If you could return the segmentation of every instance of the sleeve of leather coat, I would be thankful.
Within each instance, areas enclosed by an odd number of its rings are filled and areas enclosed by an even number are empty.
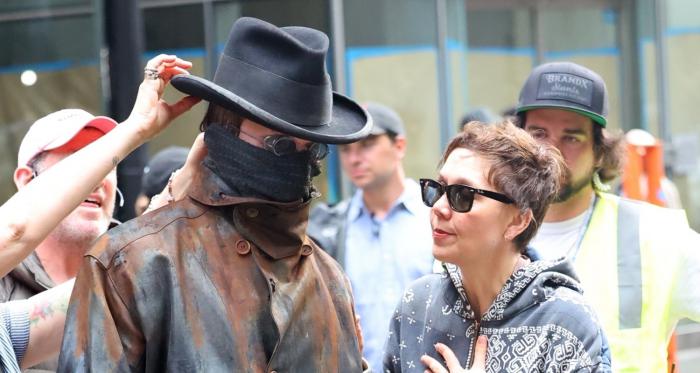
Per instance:
[[[69,305],[59,363],[58,372],[96,372],[129,371],[138,366],[142,352],[142,336],[125,304],[126,297],[116,287],[106,268],[94,257],[86,256],[76,281]]]

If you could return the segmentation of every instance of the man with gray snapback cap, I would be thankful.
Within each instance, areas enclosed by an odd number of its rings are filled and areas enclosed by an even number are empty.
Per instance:
[[[326,144],[345,144],[364,138],[372,128],[367,112],[352,100],[333,92],[325,61],[330,41],[323,32],[305,27],[278,27],[258,19],[244,17],[235,21],[212,81],[191,75],[174,77],[171,84],[181,91],[209,102],[209,107],[201,124],[208,153],[190,182],[184,198],[165,205],[113,229],[99,239],[87,255],[76,281],[68,312],[59,365],[60,371],[235,372],[357,372],[363,370],[351,289],[339,265],[306,235],[310,200],[317,195],[311,179],[319,173],[319,162],[328,150]]]
[[[431,250],[432,234],[429,222],[429,209],[422,202],[420,188],[416,181],[406,178],[402,164],[407,144],[403,122],[395,111],[386,106],[372,102],[364,105],[373,120],[374,126],[370,136],[355,143],[338,146],[340,160],[343,170],[357,189],[353,196],[333,206],[319,204],[311,211],[308,233],[325,250],[338,261],[345,270],[351,282],[364,339],[363,352],[374,372],[381,372],[384,345],[387,339],[390,319],[405,287],[414,280],[431,272],[433,261]]]
[[[563,155],[569,170],[569,175],[555,202],[550,207],[540,228],[531,245],[545,258],[567,257],[573,262],[585,291],[584,295],[595,308],[608,338],[612,354],[613,370],[623,372],[667,372],[666,351],[668,339],[677,321],[684,317],[700,321],[700,265],[700,236],[688,227],[684,211],[667,209],[618,197],[606,192],[610,189],[606,184],[621,173],[621,158],[620,138],[606,131],[608,107],[607,89],[602,78],[590,69],[570,62],[554,62],[535,67],[521,90],[517,111],[520,126],[537,139],[555,145]]]

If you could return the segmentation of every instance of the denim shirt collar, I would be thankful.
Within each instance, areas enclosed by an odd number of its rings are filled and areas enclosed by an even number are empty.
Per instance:
[[[418,214],[418,209],[422,208],[423,204],[420,193],[420,187],[416,181],[408,178],[404,180],[404,189],[402,193],[389,210],[388,217],[395,209],[402,208],[414,215]],[[369,215],[371,214],[364,203],[363,198],[363,191],[359,188],[351,199],[348,209],[348,217],[349,221],[353,221],[364,215]]]

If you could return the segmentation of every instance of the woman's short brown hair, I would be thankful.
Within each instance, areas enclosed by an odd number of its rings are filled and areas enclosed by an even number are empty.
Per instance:
[[[479,122],[470,122],[463,126],[463,130],[449,143],[440,162],[441,166],[455,148],[466,148],[493,164],[487,175],[488,180],[498,191],[510,197],[521,212],[525,213],[528,209],[532,211],[533,218],[528,227],[516,237],[514,241],[517,247],[522,251],[537,231],[549,205],[558,193],[566,171],[564,161],[557,149],[547,144],[540,144],[527,133],[509,121],[494,124],[486,124]]]

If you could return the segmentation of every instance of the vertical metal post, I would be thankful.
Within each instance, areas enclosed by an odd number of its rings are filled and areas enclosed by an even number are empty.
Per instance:
[[[104,0],[93,0],[93,10],[94,8],[93,23],[96,34],[96,48],[99,57],[98,64],[100,79],[101,99],[102,97],[101,108],[103,113],[108,111],[109,103],[111,101],[111,97],[109,77],[109,50],[107,46],[105,31]]]
[[[530,12],[531,34],[531,38],[535,49],[534,62],[533,66],[537,66],[545,62],[544,53],[544,44],[542,32],[541,22],[541,18],[539,2],[538,0],[534,5],[530,7],[529,14]]]
[[[663,0],[654,0],[655,14],[654,31],[656,47],[655,62],[655,73],[657,82],[656,86],[657,90],[658,119],[659,123],[660,136],[668,147],[670,147],[672,137],[668,119],[668,89],[666,76],[667,44],[664,34],[666,27],[666,2]]]
[[[214,14],[214,6],[212,0],[203,0],[202,6],[203,6],[204,33],[205,61],[205,77],[212,80],[218,64],[218,57],[216,49],[216,20]]]
[[[346,74],[345,63],[345,36],[343,2],[343,0],[330,0],[331,23],[330,24],[333,49],[334,75],[335,90],[342,94],[347,94]]]
[[[642,74],[641,70],[642,58],[637,40],[639,40],[639,32],[637,10],[638,2],[623,2],[621,1],[616,3],[619,14],[617,25],[616,37],[621,53],[620,60],[618,64],[622,79],[622,86],[620,98],[622,102],[622,123],[620,123],[620,128],[625,131],[636,128],[648,129],[648,125],[642,118],[641,111],[643,94],[640,83]]]
[[[333,58],[333,63],[335,90],[341,94],[348,95],[347,88],[345,60],[345,36],[343,0],[329,0],[331,38]],[[345,175],[341,171],[340,163],[336,146],[332,146],[331,151],[327,159],[327,174],[328,196],[327,200],[331,203],[337,202],[345,197],[349,196],[352,189],[352,185]]]
[[[436,7],[437,47],[438,51],[437,56],[438,86],[438,101],[441,149],[444,149],[455,132],[454,126],[450,122],[450,102],[451,96],[449,81],[449,56],[446,43],[448,35],[447,30],[447,9],[446,0],[436,0]]]
[[[109,55],[111,100],[110,105],[110,116],[118,121],[123,121],[128,117],[134,104],[139,85],[143,78],[143,66],[142,55],[144,47],[144,38],[143,21],[139,4],[137,0],[105,0],[105,32]],[[144,167],[148,157],[147,143],[135,150],[120,163],[117,169],[119,187],[123,194],[124,204],[122,208],[118,208],[116,215],[119,220],[125,221],[135,217],[134,204],[141,187],[141,179]]]

